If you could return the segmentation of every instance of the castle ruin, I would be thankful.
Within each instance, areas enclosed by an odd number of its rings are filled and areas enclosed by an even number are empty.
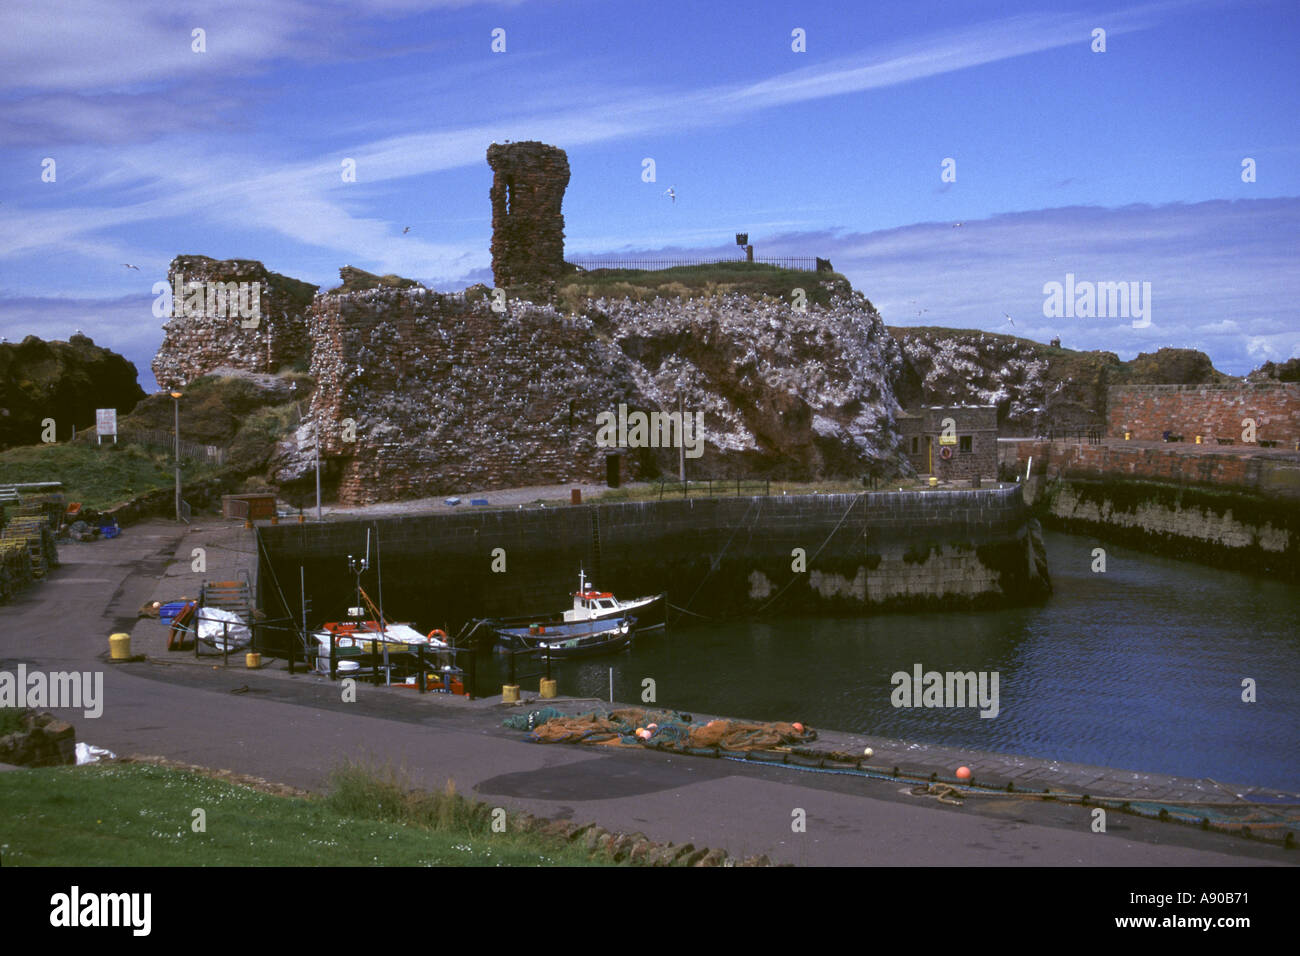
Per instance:
[[[567,154],[562,149],[535,141],[517,143],[491,144],[487,151],[487,160],[494,173],[490,194],[493,233],[491,244],[492,268],[496,286],[502,288],[519,285],[549,285],[564,272],[564,220],[560,207],[570,178]]]

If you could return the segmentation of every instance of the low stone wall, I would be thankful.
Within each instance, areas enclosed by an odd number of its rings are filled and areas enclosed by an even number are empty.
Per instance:
[[[120,526],[126,527],[151,517],[175,517],[175,491],[171,488],[154,490],[104,512],[102,516],[114,518]],[[182,486],[182,499],[194,509],[210,506],[219,501],[223,492],[228,489],[229,483],[225,479],[211,478]],[[87,510],[85,521],[95,520],[101,513]]]
[[[1218,446],[1175,444],[1115,443],[1099,444],[1024,441],[999,443],[1002,465],[1013,465],[1017,474],[1024,475],[1029,459],[1033,457],[1032,474],[1052,479],[1063,477],[1097,480],[1119,478],[1241,490],[1270,497],[1300,499],[1300,455],[1264,450],[1210,450]]]

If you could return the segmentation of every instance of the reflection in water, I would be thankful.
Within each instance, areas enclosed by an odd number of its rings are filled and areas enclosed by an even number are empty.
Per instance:
[[[562,694],[607,698],[612,665],[616,700],[640,702],[644,678],[654,678],[659,706],[753,718],[799,720],[834,729],[1104,765],[1300,790],[1300,590],[1297,586],[1113,547],[1086,537],[1047,533],[1046,540],[1056,593],[1043,606],[983,612],[887,614],[853,618],[788,618],[710,623],[686,618],[663,634],[646,637],[624,654],[554,665]],[[978,709],[894,708],[890,675],[920,663],[926,671],[998,671],[1001,712],[994,719],[980,718]],[[1107,572],[1091,573],[1092,547],[1107,547]],[[1241,702],[1243,677],[1258,683],[1258,703]]]

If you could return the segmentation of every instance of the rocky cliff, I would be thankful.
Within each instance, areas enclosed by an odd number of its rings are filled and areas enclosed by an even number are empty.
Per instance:
[[[70,438],[74,426],[80,431],[94,426],[96,408],[117,408],[120,417],[127,415],[146,394],[137,384],[137,368],[119,354],[98,346],[85,335],[74,335],[67,341],[44,341],[32,335],[17,344],[0,344],[0,449],[42,441],[43,420],[53,418],[58,440]]]
[[[792,310],[790,303],[771,297],[730,293],[693,298],[655,299],[649,302],[588,300],[584,311],[630,361],[634,384],[652,408],[698,410],[704,412],[709,450],[708,475],[764,475],[802,481],[827,476],[856,477],[891,465],[897,451],[895,382],[904,376],[904,357],[868,300],[831,280],[824,283],[833,291],[825,308],[814,301],[805,312]]]

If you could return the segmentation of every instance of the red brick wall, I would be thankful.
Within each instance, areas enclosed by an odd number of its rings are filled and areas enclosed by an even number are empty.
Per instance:
[[[1254,419],[1257,439],[1276,440],[1291,446],[1300,437],[1300,383],[1254,383],[1226,386],[1193,385],[1112,387],[1108,392],[1108,434],[1121,439],[1127,429],[1135,440],[1160,440],[1165,429],[1181,435],[1190,443],[1198,433],[1210,442],[1223,437],[1242,443],[1243,419]]]

